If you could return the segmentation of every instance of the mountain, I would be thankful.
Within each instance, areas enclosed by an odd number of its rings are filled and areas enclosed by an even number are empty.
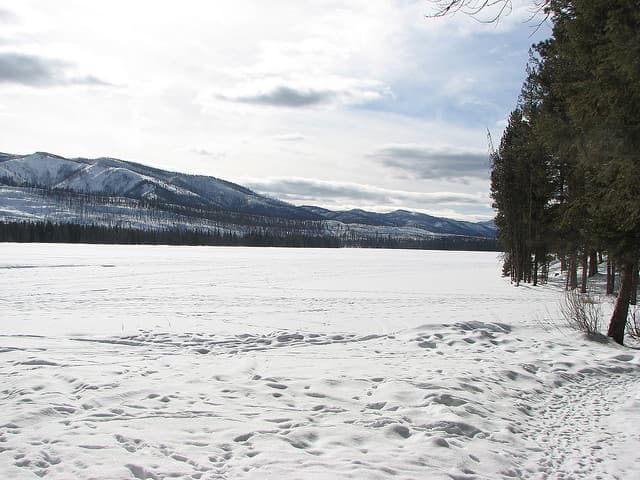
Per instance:
[[[140,229],[214,229],[230,231],[246,231],[251,227],[278,228],[282,231],[302,231],[319,235],[344,235],[349,232],[362,237],[384,235],[397,237],[420,238],[448,235],[495,238],[495,225],[491,222],[476,223],[452,220],[404,210],[382,213],[361,210],[335,211],[313,206],[297,206],[259,194],[242,186],[218,178],[173,172],[112,158],[67,158],[43,152],[27,155],[0,154],[0,220],[50,220],[57,222],[127,226]]]
[[[113,158],[100,158],[94,159],[74,158],[70,159],[43,152],[38,152],[30,155],[20,155],[0,154],[0,183],[16,186],[29,186],[55,190],[67,190],[84,193],[119,196],[160,203],[179,205],[196,208],[233,211],[249,214],[306,220],[317,220],[318,216],[284,202],[260,195],[244,187],[212,177],[171,172]]]
[[[354,223],[368,225],[379,225],[399,227],[411,227],[428,231],[433,233],[491,237],[495,237],[495,224],[487,222],[477,223],[453,220],[405,210],[398,210],[387,213],[377,213],[356,209],[345,211],[332,211],[310,206],[303,206],[301,207],[326,219],[336,220],[345,223]]]

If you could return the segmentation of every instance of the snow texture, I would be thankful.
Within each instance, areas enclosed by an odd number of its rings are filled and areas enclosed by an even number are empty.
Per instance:
[[[2,303],[0,449],[0,476],[4,479],[449,479],[631,479],[640,473],[640,352],[607,342],[595,342],[568,331],[546,328],[544,319],[555,316],[560,289],[515,287],[500,277],[497,254],[417,251],[36,245],[3,244],[0,249],[0,299]]]

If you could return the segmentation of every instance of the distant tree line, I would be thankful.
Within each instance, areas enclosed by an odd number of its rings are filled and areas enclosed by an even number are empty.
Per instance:
[[[537,283],[546,281],[550,259],[558,256],[567,272],[567,288],[580,288],[586,292],[588,277],[597,272],[598,259],[604,254],[608,260],[608,289],[612,292],[614,274],[619,273],[619,291],[607,334],[619,343],[623,343],[630,301],[635,301],[640,253],[640,10],[637,0],[555,0],[544,4],[553,25],[553,37],[532,47],[525,81],[516,107],[511,114],[499,146],[492,154],[491,185],[499,237],[504,253],[504,274],[509,275],[516,284],[523,282]],[[578,270],[583,272],[578,286]]]
[[[245,233],[239,233],[219,230],[201,229],[183,229],[173,228],[150,230],[127,227],[72,223],[36,222],[24,221],[20,222],[0,222],[0,242],[37,243],[78,243],[101,244],[135,244],[168,245],[253,246],[323,247],[328,248],[341,246],[337,238],[298,234],[280,234],[258,228]]]
[[[458,236],[437,236],[429,237],[362,232],[359,227],[325,220],[308,220],[259,215],[212,208],[166,203],[159,201],[53,188],[19,182],[9,178],[0,178],[0,183],[16,187],[41,200],[52,209],[52,215],[62,219],[26,224],[18,222],[5,224],[3,241],[173,244],[198,245],[231,245],[327,247],[398,248],[460,250],[497,250],[497,242],[494,238]]]
[[[195,226],[223,227],[230,224],[242,227],[264,227],[286,231],[302,231],[313,234],[321,234],[324,228],[324,221],[294,219],[232,211],[228,209],[169,203],[163,200],[157,200],[119,196],[101,193],[80,192],[68,189],[46,187],[17,182],[9,178],[0,179],[0,183],[18,187],[46,201],[52,201],[72,212],[78,217],[79,223],[91,223],[99,215],[106,221],[115,221],[116,213],[125,214],[133,219],[148,223],[167,221],[173,222],[177,219]]]
[[[456,250],[497,251],[497,240],[481,237],[446,236],[423,239],[398,238],[390,235],[368,236],[360,236],[350,232],[337,235],[315,235],[293,232],[274,232],[267,228],[255,228],[242,233],[217,230],[179,229],[175,228],[151,230],[136,229],[127,227],[65,223],[21,221],[23,222],[0,222],[0,242],[14,242],[116,244],[240,246],[298,247],[311,248],[336,248],[345,247]]]

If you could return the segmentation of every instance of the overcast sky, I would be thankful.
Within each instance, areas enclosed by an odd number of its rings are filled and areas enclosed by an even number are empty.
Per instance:
[[[135,1],[103,0],[0,1],[0,152],[21,153],[44,151],[72,157],[110,156],[177,171],[213,175],[297,204],[312,204],[333,209],[360,208],[383,212],[401,208],[460,219],[481,220],[491,218],[486,131],[492,131],[496,143],[520,89],[530,45],[548,35],[547,26],[534,33],[526,0],[497,25],[487,25],[463,16],[429,20],[430,6],[426,0],[336,0]]]

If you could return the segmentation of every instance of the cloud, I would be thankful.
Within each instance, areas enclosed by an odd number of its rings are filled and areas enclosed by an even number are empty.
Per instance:
[[[299,205],[313,205],[335,210],[348,210],[356,208],[377,212],[388,212],[400,209],[416,211],[432,215],[469,221],[489,220],[495,216],[491,209],[488,194],[483,192],[472,193],[466,192],[421,192],[387,189],[370,185],[346,182],[336,182],[297,177],[271,177],[260,179],[242,179],[240,183],[260,193]]]
[[[380,99],[389,94],[388,88],[379,82],[335,77],[320,79],[307,79],[287,80],[279,78],[263,79],[248,82],[237,87],[231,88],[226,91],[213,92],[211,96],[216,99],[229,102],[286,108],[306,108],[334,104],[349,105],[362,104]]]
[[[272,138],[277,141],[286,142],[297,142],[306,140],[306,136],[302,134],[298,133],[286,133],[288,134],[284,134],[274,135]]]
[[[241,95],[229,96],[219,95],[218,98],[234,102],[259,104],[280,107],[303,107],[327,103],[333,99],[334,93],[326,90],[322,91],[310,89],[298,89],[286,86],[277,86],[269,90]]]
[[[203,148],[190,148],[189,151],[198,155],[208,157],[217,160],[217,159],[221,159],[226,157],[226,153],[224,152],[217,151],[213,151]]]
[[[0,8],[0,23],[12,23],[17,22],[18,18],[12,11],[2,8]]]
[[[447,179],[451,180],[469,178],[487,178],[489,170],[489,158],[486,152],[474,150],[465,150],[452,147],[436,148],[428,146],[412,144],[389,144],[381,147],[368,156],[378,160],[385,166],[403,171],[411,177],[425,179]]]
[[[104,86],[111,85],[94,76],[88,75],[75,76],[69,73],[70,64],[60,60],[47,58],[29,54],[6,52],[0,52],[0,83],[8,83],[39,87],[66,85],[87,85]]]
[[[462,205],[482,207],[488,207],[489,201],[486,196],[482,194],[447,192],[417,192],[387,189],[374,186],[347,182],[334,182],[296,177],[270,177],[272,178],[248,180],[243,182],[248,187],[261,193],[299,204],[313,202],[337,204],[352,204],[361,205],[365,203],[383,205],[388,207],[409,205],[413,208],[427,208],[439,205]]]

